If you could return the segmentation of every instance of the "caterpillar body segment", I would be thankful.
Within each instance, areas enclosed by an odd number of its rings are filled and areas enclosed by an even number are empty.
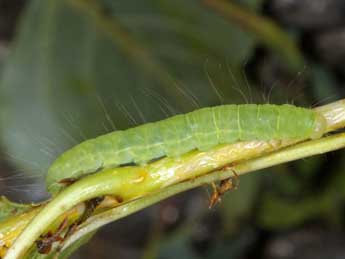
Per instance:
[[[276,105],[266,104],[262,105],[250,104],[242,105],[225,105],[200,109],[183,115],[177,115],[164,120],[153,123],[149,123],[122,131],[117,131],[83,142],[62,154],[52,165],[48,170],[47,181],[48,190],[53,194],[63,187],[58,181],[67,178],[79,178],[86,174],[93,173],[102,168],[111,168],[130,163],[142,164],[164,156],[174,157],[182,155],[192,150],[206,151],[219,144],[231,144],[239,141],[262,140],[301,140],[321,137],[326,130],[326,122],[324,118],[312,110],[291,105]]]

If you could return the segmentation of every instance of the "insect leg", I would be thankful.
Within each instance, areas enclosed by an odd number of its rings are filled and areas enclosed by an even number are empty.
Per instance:
[[[213,190],[211,197],[210,198],[209,205],[209,209],[210,209],[216,205],[217,203],[221,201],[221,199],[218,188],[214,182],[213,181],[211,185]]]

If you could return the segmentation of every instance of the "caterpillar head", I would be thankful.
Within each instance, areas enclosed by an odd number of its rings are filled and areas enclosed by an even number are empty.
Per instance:
[[[311,136],[311,139],[317,139],[323,136],[326,131],[327,127],[327,122],[324,116],[320,115],[319,113],[315,113],[315,117],[314,128],[313,132]]]

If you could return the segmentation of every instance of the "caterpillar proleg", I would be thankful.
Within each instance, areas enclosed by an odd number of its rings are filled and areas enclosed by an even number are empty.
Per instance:
[[[177,115],[157,122],[144,124],[127,130],[117,131],[85,141],[62,154],[49,168],[46,181],[49,191],[54,194],[64,186],[58,182],[66,178],[79,178],[87,174],[93,173],[104,168],[111,168],[130,163],[143,164],[164,156],[177,157],[193,150],[207,151],[213,147],[222,144],[230,144],[241,141],[262,140],[301,140],[319,138],[326,132],[326,122],[324,118],[313,110],[286,104],[282,105],[265,104],[261,105],[251,104],[241,105],[224,105],[200,109],[183,115]]]

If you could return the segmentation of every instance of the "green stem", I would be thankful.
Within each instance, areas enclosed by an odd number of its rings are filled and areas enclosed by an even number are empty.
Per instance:
[[[109,181],[109,179],[120,179],[116,177],[117,171],[115,170],[106,174],[102,173],[92,175],[91,179],[88,177],[81,180],[65,189],[43,208],[30,223],[29,225],[16,240],[14,244],[10,248],[4,257],[8,259],[10,258],[17,259],[24,257],[26,252],[43,232],[58,218],[58,216],[69,210],[77,204],[83,201],[99,196],[111,193],[115,188],[115,190],[119,188],[119,181]]]

